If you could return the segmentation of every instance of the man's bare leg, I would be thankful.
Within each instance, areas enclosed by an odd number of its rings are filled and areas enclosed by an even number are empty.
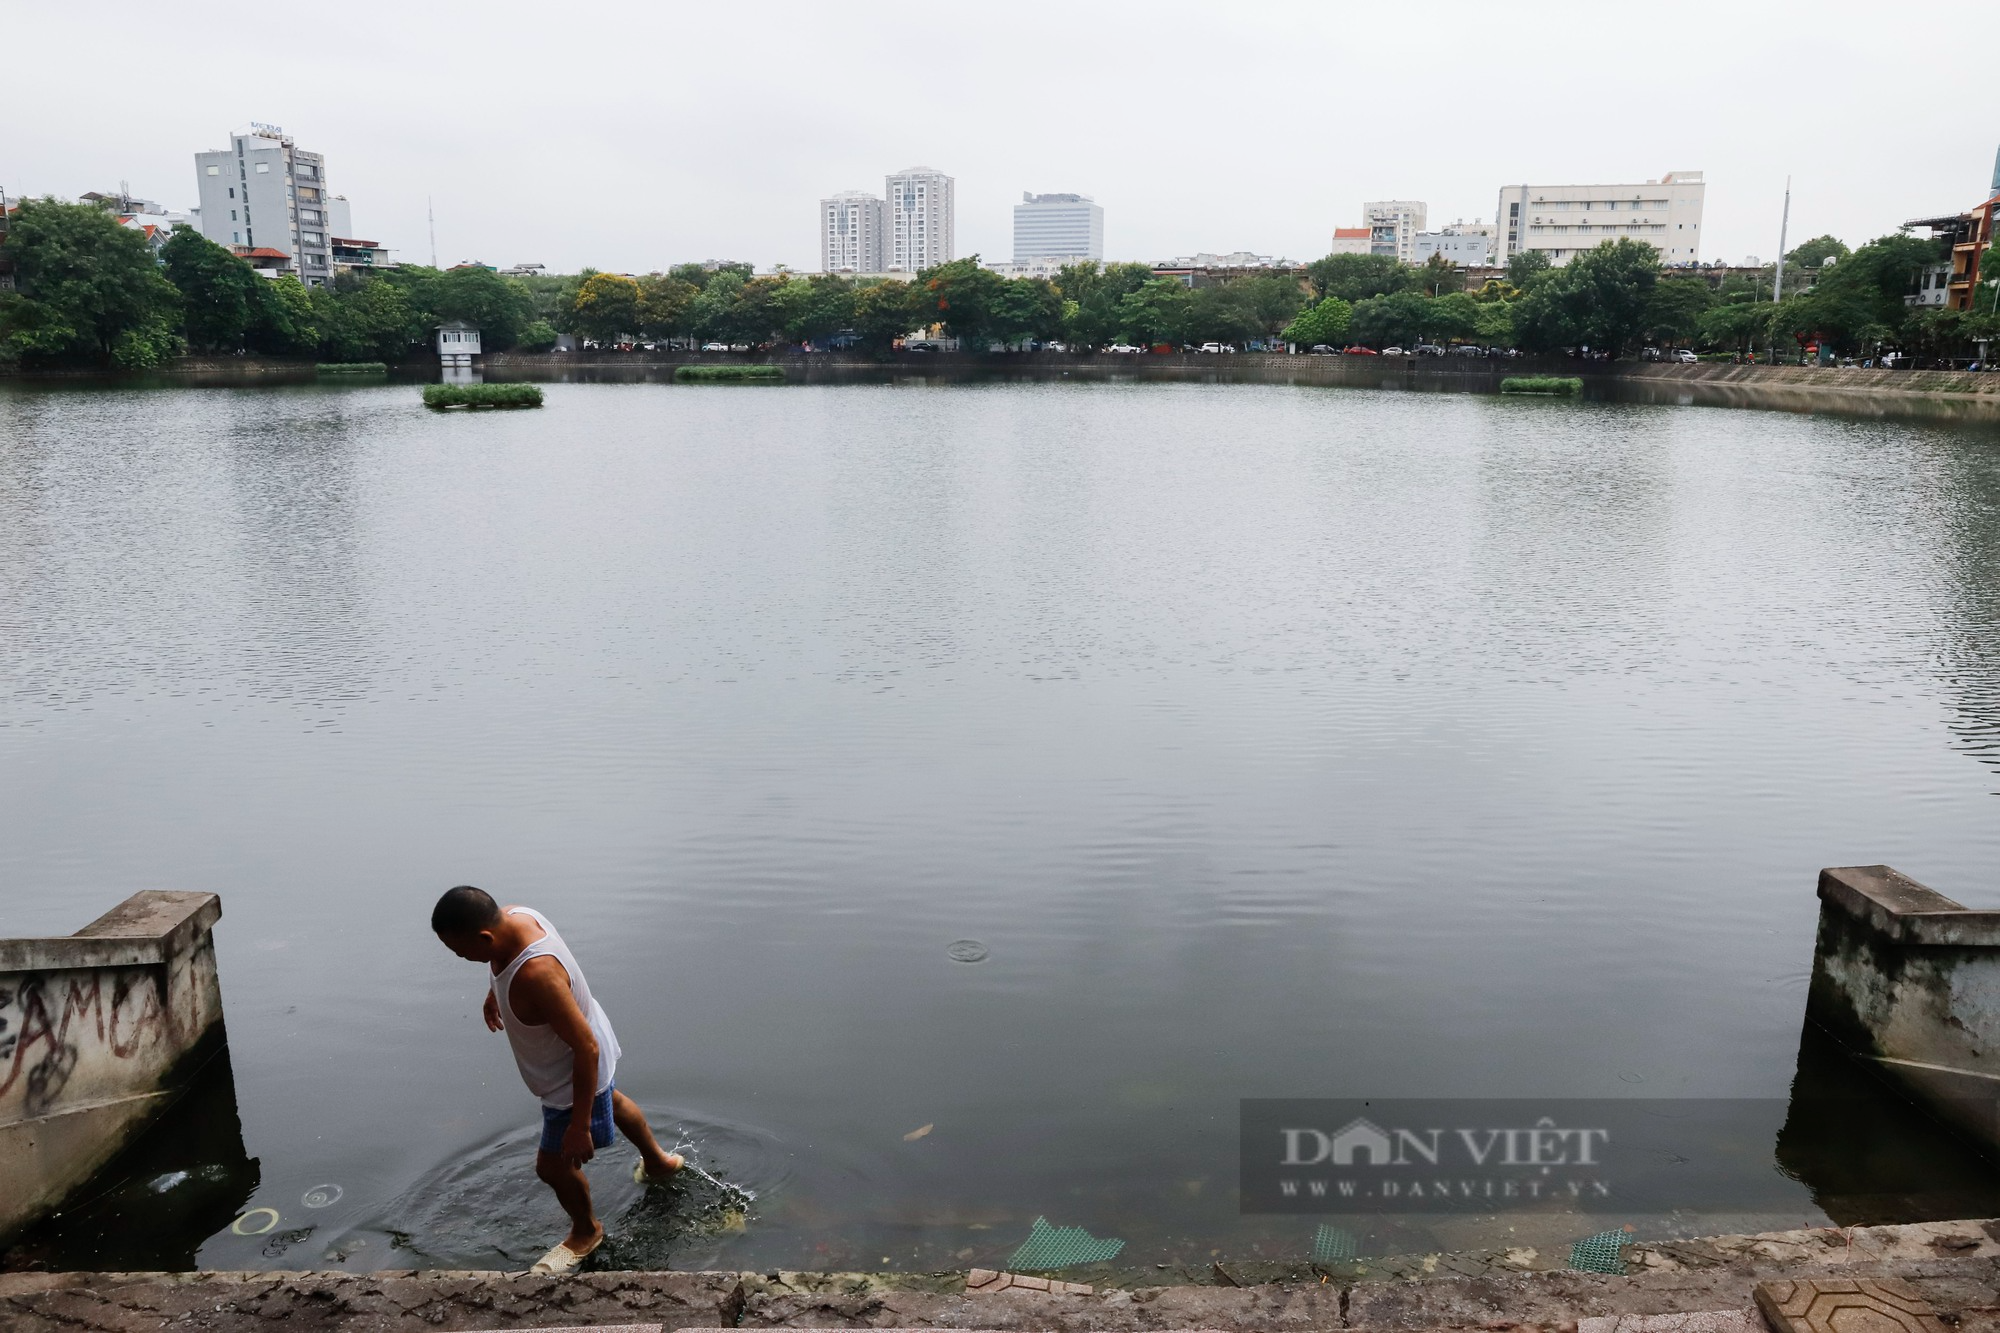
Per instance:
[[[587,1178],[580,1169],[572,1166],[557,1154],[538,1151],[536,1159],[536,1175],[550,1186],[573,1225],[563,1243],[575,1254],[584,1254],[594,1248],[604,1234],[604,1229],[595,1217]]]
[[[663,1180],[681,1168],[684,1162],[680,1154],[667,1152],[660,1147],[639,1107],[621,1092],[612,1091],[612,1116],[617,1129],[640,1150],[646,1176],[651,1180]]]

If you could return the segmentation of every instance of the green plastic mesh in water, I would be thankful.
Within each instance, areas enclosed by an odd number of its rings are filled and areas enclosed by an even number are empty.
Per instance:
[[[1575,1243],[1571,1248],[1568,1265],[1571,1269],[1599,1273],[1621,1274],[1626,1271],[1622,1255],[1622,1246],[1629,1238],[1624,1230],[1614,1230],[1594,1234]]]
[[[1089,1263],[1108,1261],[1122,1252],[1124,1240],[1095,1238],[1081,1227],[1053,1227],[1042,1217],[1037,1217],[1032,1225],[1030,1238],[1009,1258],[1008,1268],[1018,1270],[1048,1270]]]
[[[1321,1223],[1317,1229],[1313,1245],[1313,1256],[1316,1261],[1324,1263],[1344,1261],[1354,1259],[1358,1253],[1356,1237],[1344,1230]]]

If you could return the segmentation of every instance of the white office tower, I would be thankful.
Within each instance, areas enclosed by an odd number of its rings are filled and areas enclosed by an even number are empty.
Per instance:
[[[860,191],[846,191],[820,201],[822,271],[828,273],[879,273],[887,268],[885,239],[886,213],[884,200]]]
[[[1531,250],[1544,252],[1556,266],[1608,240],[1632,238],[1655,246],[1663,264],[1691,264],[1697,261],[1705,190],[1702,172],[1668,172],[1660,181],[1615,185],[1508,186],[1500,191],[1497,216],[1499,243],[1494,262],[1502,265],[1515,254]]]
[[[1363,205],[1364,219],[1371,231],[1370,253],[1381,255],[1390,255],[1405,263],[1415,263],[1415,236],[1424,230],[1427,222],[1427,205],[1420,201],[1392,201],[1369,202]]]
[[[1014,208],[1013,233],[1013,261],[1016,266],[1047,259],[1103,259],[1103,209],[1086,196],[1068,193],[1035,194],[1023,192],[1023,202]]]
[[[234,133],[228,149],[195,154],[200,204],[199,224],[203,234],[220,245],[277,251],[291,258],[290,270],[309,286],[322,286],[332,278],[323,160],[319,154],[301,150],[278,127],[253,123],[248,129]]]
[[[927,167],[913,167],[886,178],[886,204],[889,217],[888,269],[913,273],[954,259],[954,179]]]

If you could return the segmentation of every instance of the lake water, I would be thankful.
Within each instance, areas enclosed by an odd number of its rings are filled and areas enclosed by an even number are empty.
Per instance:
[[[1242,1097],[1721,1097],[1767,1099],[1781,1120],[1796,1071],[1821,865],[1888,862],[1970,905],[2000,905],[2000,434],[1759,412],[1267,386],[550,386],[543,411],[434,416],[411,388],[0,392],[0,930],[65,934],[142,887],[219,891],[218,947],[244,1149],[224,1211],[173,1213],[174,1172],[123,1181],[124,1261],[236,1267],[522,1267],[561,1234],[557,1210],[529,1173],[534,1106],[478,1012],[485,979],[427,933],[434,896],[461,881],[549,913],[575,948],[625,1045],[618,1083],[733,1189],[640,1200],[622,1145],[592,1169],[619,1263],[740,1267],[949,1267],[1003,1263],[1037,1216],[1125,1240],[1132,1266],[1305,1254],[1315,1220],[1240,1215],[1234,1194]],[[1357,1222],[1364,1251],[1565,1239],[1633,1219],[1536,1216]],[[40,1241],[54,1262],[105,1262],[104,1237],[73,1223]],[[1824,1221],[1828,1191],[1807,1173],[1779,1220]],[[227,1219],[262,1206],[281,1220],[246,1238]]]

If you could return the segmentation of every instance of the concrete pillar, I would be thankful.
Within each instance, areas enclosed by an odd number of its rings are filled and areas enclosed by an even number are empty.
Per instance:
[[[1987,1148],[2000,1148],[2000,911],[1972,911],[1884,865],[1823,869],[1817,890],[1822,906],[1806,1015],[1849,1052],[1898,1084],[1932,1112]]]
[[[215,894],[147,891],[133,896],[71,937],[0,939],[0,1240],[13,1234],[51,1209],[150,1124],[223,1042],[223,1016],[211,929],[222,912]]]

